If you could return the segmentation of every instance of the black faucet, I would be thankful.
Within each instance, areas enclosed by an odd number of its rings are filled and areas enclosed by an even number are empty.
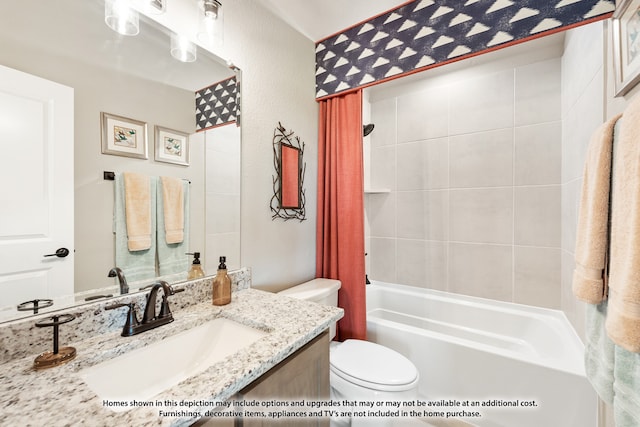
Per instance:
[[[118,267],[114,267],[109,271],[108,276],[109,277],[118,277],[119,284],[120,288],[120,292],[121,294],[125,294],[129,293],[129,287],[126,280],[125,276],[121,269]]]
[[[146,304],[142,320],[138,321],[135,310],[135,303],[120,303],[105,307],[106,311],[124,306],[129,307],[126,321],[121,336],[132,336],[163,325],[173,322],[174,319],[169,307],[168,297],[178,292],[184,291],[184,289],[175,290],[164,281],[160,281],[153,284],[150,292],[147,297]],[[161,287],[163,292],[160,314],[156,315],[156,305],[157,293]]]
[[[175,294],[173,290],[166,281],[160,281],[153,284],[150,292],[147,297],[143,318],[141,323],[144,324],[164,319],[171,318],[166,323],[173,321],[173,317],[168,304],[168,296]],[[156,316],[156,303],[157,293],[160,288],[163,288],[163,293],[160,314]]]

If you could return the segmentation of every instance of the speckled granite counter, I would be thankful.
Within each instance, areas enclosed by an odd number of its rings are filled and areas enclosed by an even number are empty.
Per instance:
[[[253,289],[234,291],[232,303],[222,307],[213,307],[209,301],[174,310],[175,322],[132,337],[120,337],[120,330],[101,334],[79,341],[61,342],[61,346],[70,345],[76,348],[78,356],[66,365],[41,371],[33,371],[32,365],[37,353],[11,360],[0,366],[0,426],[72,426],[79,425],[102,426],[190,425],[194,419],[160,417],[158,408],[141,407],[122,412],[115,412],[105,406],[80,378],[78,372],[85,368],[203,323],[217,317],[223,317],[269,332],[266,336],[221,362],[154,397],[154,400],[224,401],[229,398],[326,329],[331,323],[342,317],[342,310],[319,305]],[[156,364],[160,370],[163,364],[172,362],[158,354],[156,359],[140,362]],[[213,408],[204,404],[202,412]],[[194,412],[198,407],[188,408]]]

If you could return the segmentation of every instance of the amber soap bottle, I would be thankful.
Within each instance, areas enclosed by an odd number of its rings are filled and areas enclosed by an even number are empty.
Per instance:
[[[188,253],[188,255],[193,255],[194,259],[190,269],[188,273],[187,279],[190,280],[198,278],[201,278],[205,276],[205,274],[201,266],[200,258],[200,252],[195,252],[193,253]]]
[[[217,273],[213,281],[213,294],[212,301],[213,305],[221,306],[230,303],[231,299],[231,281],[227,273],[227,268],[225,264],[226,260],[226,256],[222,256],[218,259],[220,263],[217,270]]]

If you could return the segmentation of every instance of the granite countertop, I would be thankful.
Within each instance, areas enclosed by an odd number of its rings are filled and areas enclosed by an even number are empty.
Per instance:
[[[60,346],[73,346],[77,351],[77,357],[65,365],[40,371],[33,370],[33,361],[37,354],[12,360],[0,366],[0,425],[7,426],[131,425],[188,426],[196,419],[163,417],[158,414],[160,410],[184,410],[204,412],[216,408],[206,403],[225,401],[326,329],[333,322],[342,317],[342,309],[320,305],[254,289],[245,289],[234,292],[231,304],[220,307],[213,306],[208,301],[174,311],[174,322],[132,337],[120,337],[120,331],[98,335],[78,342],[61,342]],[[166,408],[156,407],[140,407],[117,413],[103,405],[102,401],[80,378],[79,371],[132,350],[201,324],[218,317],[223,317],[268,332],[266,336],[209,368],[203,372],[185,380],[152,398],[153,402],[166,400],[200,402],[203,406]],[[161,365],[172,362],[159,353],[154,360],[145,360],[140,363]]]

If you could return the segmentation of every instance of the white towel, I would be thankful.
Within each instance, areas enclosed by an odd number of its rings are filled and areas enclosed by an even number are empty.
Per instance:
[[[137,251],[146,250],[151,247],[152,233],[156,231],[151,226],[151,188],[149,176],[133,173],[124,173],[124,186],[125,212],[128,242],[128,249],[131,251]]]
[[[156,185],[156,179],[150,179],[150,205],[153,213],[150,220],[150,226],[154,231],[151,235],[150,247],[146,250],[130,251],[128,245],[127,231],[125,215],[125,201],[124,180],[122,174],[116,174],[114,188],[114,219],[113,230],[115,237],[115,265],[121,268],[130,283],[137,281],[156,277],[156,235],[155,231],[156,223],[155,215]]]
[[[165,235],[166,241],[169,244],[181,243],[184,238],[184,201],[183,180],[181,179],[162,176],[161,181],[162,197],[158,197],[158,202],[162,203]]]
[[[578,299],[593,304],[599,304],[606,296],[606,282],[603,278],[609,239],[609,204],[614,127],[620,117],[619,115],[604,123],[593,133],[588,147],[584,170],[577,229],[575,256],[576,267],[573,276],[573,293]]]
[[[189,251],[189,243],[190,223],[189,219],[190,211],[189,207],[190,203],[189,183],[180,179],[180,185],[182,188],[182,201],[183,205],[181,210],[184,214],[183,238],[181,242],[177,243],[169,243],[166,234],[164,205],[161,201],[164,193],[162,180],[158,180],[157,199],[158,199],[157,214],[157,226],[158,240],[157,238],[159,275],[163,277],[176,274],[185,276],[179,278],[186,279],[189,266],[189,256],[185,254]],[[174,280],[173,277],[167,280]]]
[[[620,131],[615,143],[611,206],[611,242],[608,285],[609,289],[609,300],[606,324],[607,333],[614,343],[632,352],[640,353],[640,96],[636,96],[626,107],[620,126]]]

